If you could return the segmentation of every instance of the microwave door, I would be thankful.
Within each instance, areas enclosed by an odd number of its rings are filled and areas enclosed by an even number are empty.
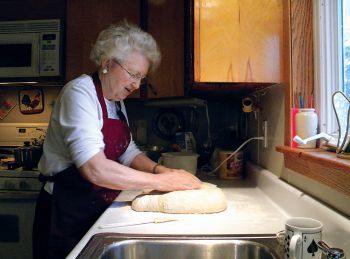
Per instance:
[[[20,34],[2,34],[0,38],[0,77],[35,77],[39,76],[39,33],[22,33]]]

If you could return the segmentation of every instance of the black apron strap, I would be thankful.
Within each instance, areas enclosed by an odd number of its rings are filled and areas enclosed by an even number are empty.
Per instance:
[[[52,176],[47,176],[40,173],[38,177],[39,181],[43,183],[48,182],[54,182],[58,180],[60,176],[60,174],[65,172],[70,171],[76,167],[73,165],[56,174]]]

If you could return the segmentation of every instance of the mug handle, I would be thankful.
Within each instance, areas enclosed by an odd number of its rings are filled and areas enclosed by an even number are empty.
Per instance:
[[[294,235],[291,240],[290,243],[289,247],[291,259],[302,259],[302,254],[301,247],[300,245],[302,241],[302,237],[299,235]],[[298,253],[295,252],[298,251]]]

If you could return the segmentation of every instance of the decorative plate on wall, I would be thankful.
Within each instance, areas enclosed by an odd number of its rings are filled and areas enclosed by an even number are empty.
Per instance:
[[[23,114],[33,114],[40,113],[43,111],[44,107],[44,98],[42,89],[38,88],[34,88],[36,89],[30,89],[20,90],[19,93],[19,102],[20,112]]]

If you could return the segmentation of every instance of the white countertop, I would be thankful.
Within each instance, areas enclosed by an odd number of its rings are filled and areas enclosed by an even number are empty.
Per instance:
[[[146,212],[136,212],[131,209],[130,202],[121,202],[115,201],[101,216],[72,251],[67,258],[75,258],[94,234],[104,232],[112,232],[130,234],[202,234],[206,235],[215,234],[235,234],[239,235],[274,234],[284,229],[284,223],[287,218],[293,216],[299,216],[312,217],[323,222],[324,226],[323,235],[323,240],[331,245],[339,247],[345,250],[346,254],[350,255],[350,220],[342,216],[303,193],[282,181],[270,172],[254,165],[248,164],[249,180],[213,180],[216,185],[222,189],[228,199],[228,208],[223,212],[211,214],[169,214]],[[155,223],[104,229],[98,228],[102,224],[115,223],[157,218],[160,217],[169,217],[177,219],[176,221],[161,223]],[[123,196],[116,199],[121,201]]]
[[[209,214],[170,214],[147,212],[137,212],[132,210],[129,202],[114,202],[99,221],[94,226],[97,227],[101,224],[105,224],[119,222],[136,221],[142,219],[148,219],[164,217],[179,219],[176,221],[157,224],[148,224],[125,227],[112,228],[103,230],[104,232],[108,231],[124,233],[145,234],[246,234],[272,234],[282,229],[286,216],[283,212],[275,208],[274,204],[257,188],[253,186],[235,187],[223,186],[217,185],[225,192],[228,202],[228,207],[224,212]],[[98,228],[97,232],[102,232]]]

